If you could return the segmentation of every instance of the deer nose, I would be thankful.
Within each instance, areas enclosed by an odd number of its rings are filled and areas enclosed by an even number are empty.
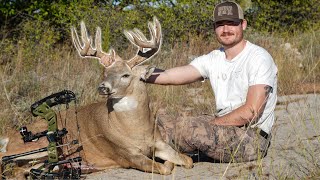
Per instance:
[[[98,90],[100,94],[105,94],[103,95],[107,94],[110,94],[111,92],[111,88],[107,85],[105,83],[101,83],[98,88]]]
[[[100,94],[106,94],[110,93],[110,89],[106,87],[98,87],[98,92],[99,90]]]

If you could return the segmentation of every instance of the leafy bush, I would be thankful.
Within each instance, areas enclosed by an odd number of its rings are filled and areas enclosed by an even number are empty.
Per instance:
[[[261,0],[252,0],[253,2],[251,8],[247,9],[246,13],[250,24],[254,29],[267,32],[290,33],[297,31],[305,31],[314,29],[318,29],[320,26],[319,20],[320,18],[320,3],[316,0],[310,0],[306,1],[302,0],[280,0],[282,1],[274,0],[267,1]]]

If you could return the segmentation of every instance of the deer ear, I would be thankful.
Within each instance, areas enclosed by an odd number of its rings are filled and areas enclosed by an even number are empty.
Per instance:
[[[153,66],[149,67],[151,66],[144,68],[144,72],[142,73],[141,73],[140,77],[142,81],[146,81],[152,74],[156,68]]]
[[[107,67],[111,65],[115,62],[116,56],[116,51],[115,53],[114,49],[110,49],[109,53],[108,53],[109,55],[108,56],[104,56],[99,59],[100,64],[101,64],[105,67]]]

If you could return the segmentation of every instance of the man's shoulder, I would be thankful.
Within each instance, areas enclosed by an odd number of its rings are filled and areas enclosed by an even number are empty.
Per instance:
[[[250,45],[249,49],[247,53],[248,54],[247,58],[248,66],[250,71],[255,71],[255,70],[264,68],[269,71],[271,67],[276,73],[277,69],[277,68],[273,58],[269,52],[267,50],[260,46],[252,43],[249,43]]]
[[[206,54],[200,56],[194,59],[195,60],[199,61],[199,60],[203,61],[207,61],[218,60],[224,57],[225,57],[224,51],[221,47],[220,49],[216,49]]]
[[[270,53],[264,48],[256,44],[252,43],[248,41],[247,42],[247,43],[249,47],[250,48],[248,48],[251,55],[256,55],[269,56],[271,57]]]
[[[224,51],[223,51],[221,49],[215,50],[214,50],[210,52],[209,53],[198,57],[194,59],[190,62],[190,65],[194,66],[200,73],[204,78],[207,78],[210,71],[219,67],[219,66],[216,65],[223,60],[225,56]],[[212,65],[215,64],[214,66]]]

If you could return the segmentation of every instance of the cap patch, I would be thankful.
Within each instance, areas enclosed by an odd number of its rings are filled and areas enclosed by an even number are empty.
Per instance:
[[[233,15],[232,6],[222,6],[218,8],[218,16],[229,15]]]

